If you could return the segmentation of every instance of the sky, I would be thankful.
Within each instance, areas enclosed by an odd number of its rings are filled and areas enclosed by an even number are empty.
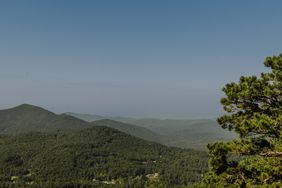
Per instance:
[[[282,10],[282,1],[276,0],[238,0],[234,1],[218,0],[179,0],[175,1],[159,0],[115,0],[87,1],[57,0],[39,1],[5,0],[0,2],[0,109],[9,108],[23,103],[27,103],[44,107],[57,113],[74,112],[113,116],[180,118],[205,117],[215,117],[223,112],[219,100],[225,95],[221,90],[226,83],[238,80],[241,75],[257,75],[261,72],[268,70],[263,67],[263,62],[266,57],[282,53]]]

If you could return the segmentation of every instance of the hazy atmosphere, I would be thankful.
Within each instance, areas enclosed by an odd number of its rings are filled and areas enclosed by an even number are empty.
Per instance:
[[[104,0],[16,0],[0,1],[0,188],[182,188],[282,188],[282,118],[282,1],[276,0]]]
[[[226,1],[219,1],[0,1],[0,81],[1,93],[0,108],[3,109],[23,103],[28,103],[41,106],[59,113],[68,111],[93,114],[117,116],[179,118],[216,116],[222,112],[219,101],[223,94],[221,90],[225,83],[232,81],[237,81],[240,75],[248,75],[257,74],[265,70],[262,65],[265,57],[277,54],[282,51],[281,1]]]

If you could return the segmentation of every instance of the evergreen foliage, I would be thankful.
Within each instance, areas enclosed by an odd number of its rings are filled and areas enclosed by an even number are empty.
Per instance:
[[[227,142],[219,142],[208,145],[210,158],[209,163],[210,170],[204,178],[199,186],[206,187],[282,187],[282,53],[281,55],[266,58],[264,65],[271,70],[258,76],[242,76],[238,83],[233,82],[226,85],[223,89],[226,96],[220,101],[228,114],[218,118],[218,121],[222,128],[231,130],[239,134],[240,138]]]
[[[149,142],[126,134],[111,128],[100,126],[93,127],[79,131],[50,133],[34,133],[22,134],[15,136],[8,136],[2,135],[0,138],[0,187],[64,187],[68,188],[85,187],[106,187],[135,188],[156,187],[174,187],[189,186],[200,180],[202,174],[206,172],[207,168],[207,156],[205,152],[175,148],[170,148],[153,142]]]

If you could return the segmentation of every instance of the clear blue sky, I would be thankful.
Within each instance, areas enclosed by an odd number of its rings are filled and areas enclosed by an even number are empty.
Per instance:
[[[238,80],[241,75],[253,75],[265,70],[262,64],[265,57],[282,53],[282,1],[276,0],[238,0],[234,1],[218,0],[184,0],[170,1],[160,0],[118,1],[114,0],[88,1],[53,0],[43,1],[7,1],[0,1],[0,109],[14,106],[23,103],[29,103],[47,108],[59,113],[69,111],[104,115],[150,117],[203,117],[218,114],[222,112],[219,100],[223,95],[221,89],[225,83]]]

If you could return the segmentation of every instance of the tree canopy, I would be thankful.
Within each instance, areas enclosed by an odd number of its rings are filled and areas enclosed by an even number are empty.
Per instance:
[[[44,133],[36,132],[12,136],[10,135],[0,135],[0,188],[18,187],[51,188],[88,188],[97,187],[134,188],[161,187],[170,188],[168,187],[179,188],[185,186],[190,186],[201,180],[201,175],[207,171],[207,156],[205,152],[178,148],[168,147],[152,142],[137,138],[108,127],[98,126],[93,127],[77,131],[66,132],[62,131],[55,133]]]
[[[201,184],[205,187],[282,187],[282,53],[280,55],[266,58],[264,64],[270,71],[263,73],[259,76],[242,76],[237,83],[233,82],[225,85],[223,91],[226,96],[220,100],[227,114],[218,118],[218,123],[225,129],[237,132],[240,138],[226,142],[219,142],[208,145],[210,158],[209,163],[209,171],[203,179]]]

